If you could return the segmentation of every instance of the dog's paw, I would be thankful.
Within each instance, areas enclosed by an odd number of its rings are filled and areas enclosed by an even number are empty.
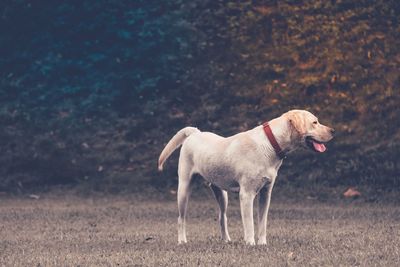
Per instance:
[[[183,245],[187,243],[187,242],[186,238],[185,240],[178,240],[178,245]]]
[[[267,236],[259,236],[257,241],[257,245],[265,245],[267,244],[266,237]]]
[[[255,240],[246,240],[245,243],[246,241],[246,245],[254,246],[255,244]]]
[[[231,242],[231,239],[229,235],[225,236],[222,236],[222,240],[227,243]]]

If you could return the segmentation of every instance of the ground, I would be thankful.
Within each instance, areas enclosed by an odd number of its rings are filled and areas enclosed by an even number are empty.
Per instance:
[[[207,198],[195,196],[189,203],[188,226],[188,243],[184,245],[177,245],[177,208],[173,197],[160,199],[143,196],[118,196],[106,195],[76,196],[48,194],[36,198],[19,198],[2,196],[0,205],[0,266],[190,266],[194,265],[207,266],[340,266],[393,266],[399,263],[400,257],[398,227],[400,220],[400,210],[398,206],[349,202],[341,202],[328,204],[310,199],[294,202],[272,200],[267,238],[268,245],[251,247],[244,244],[238,201],[235,196],[231,197],[228,213],[230,232],[233,242],[225,243],[219,239],[219,231],[217,225],[217,206],[210,194]]]

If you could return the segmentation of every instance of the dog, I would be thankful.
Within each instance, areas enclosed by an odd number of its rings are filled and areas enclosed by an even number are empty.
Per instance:
[[[228,203],[228,191],[239,192],[240,207],[246,245],[255,245],[253,214],[253,203],[257,194],[259,195],[258,226],[258,237],[257,244],[261,245],[266,244],[266,233],[268,212],[270,204],[272,190],[280,167],[286,154],[302,147],[308,148],[316,152],[323,153],[326,149],[325,144],[333,138],[334,129],[319,123],[318,118],[308,111],[302,110],[290,110],[279,117],[247,131],[225,138],[210,132],[203,132],[193,127],[187,127],[180,130],[175,135],[167,144],[159,156],[158,169],[162,172],[164,161],[182,144],[178,167],[178,176],[179,180],[177,198],[179,214],[178,221],[178,244],[187,243],[185,224],[188,200],[190,191],[190,184],[194,174],[199,174],[209,183],[212,191],[219,205],[219,221],[222,239],[227,242],[231,240],[228,232],[226,211]]]

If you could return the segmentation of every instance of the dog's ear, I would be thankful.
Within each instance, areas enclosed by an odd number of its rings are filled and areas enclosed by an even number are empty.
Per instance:
[[[306,130],[305,121],[302,117],[301,115],[293,113],[289,113],[287,117],[288,117],[289,124],[293,131],[292,132],[297,135],[302,136],[305,134]]]

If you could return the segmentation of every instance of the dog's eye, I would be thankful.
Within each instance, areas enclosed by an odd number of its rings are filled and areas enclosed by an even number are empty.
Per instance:
[[[314,120],[313,124],[317,124],[319,122],[315,121]]]

